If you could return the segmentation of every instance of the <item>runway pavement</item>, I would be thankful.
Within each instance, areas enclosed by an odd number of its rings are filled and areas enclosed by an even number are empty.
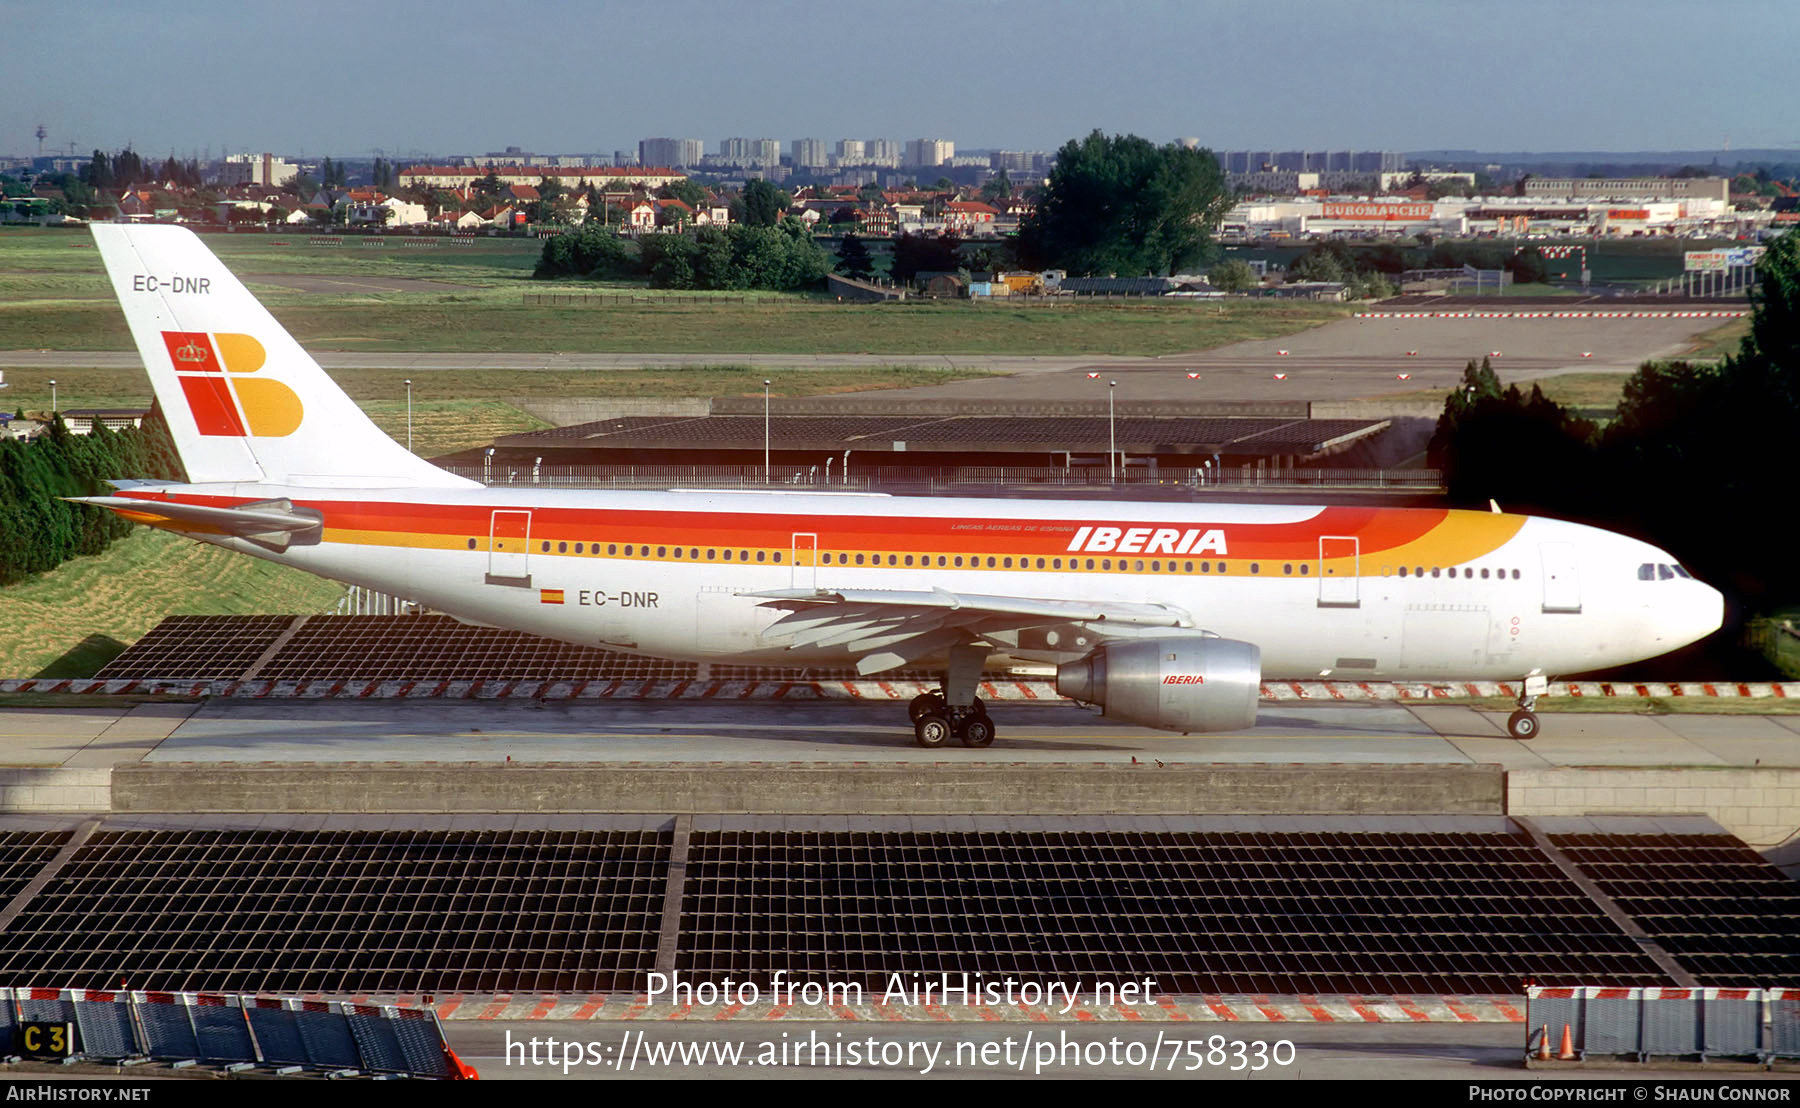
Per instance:
[[[425,373],[443,370],[611,370],[728,363],[777,370],[916,365],[985,370],[1005,376],[904,391],[906,399],[986,401],[1022,398],[1020,377],[1029,377],[1030,400],[1104,400],[1107,380],[1119,380],[1119,401],[1340,401],[1446,388],[1456,383],[1467,360],[1490,356],[1504,383],[1578,372],[1629,372],[1645,359],[1680,356],[1697,334],[1718,324],[1718,319],[1368,318],[1342,320],[1280,339],[1243,342],[1210,350],[1155,357],[1106,355],[858,354],[752,354],[728,351],[688,354],[529,352],[384,354],[319,350],[312,352],[326,369],[386,369]],[[45,369],[122,368],[140,365],[135,352],[0,350],[0,367]],[[844,402],[868,404],[870,394],[858,393]]]

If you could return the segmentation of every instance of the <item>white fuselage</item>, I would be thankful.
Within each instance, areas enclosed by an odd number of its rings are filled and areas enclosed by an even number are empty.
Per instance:
[[[1643,542],[1587,526],[1541,518],[1417,509],[1350,509],[1313,506],[944,499],[722,492],[613,492],[531,489],[306,489],[256,486],[167,486],[170,495],[233,502],[285,498],[325,515],[324,541],[276,552],[237,538],[205,536],[210,541],[331,578],[403,596],[467,621],[517,629],[566,641],[674,659],[796,666],[846,664],[842,647],[789,648],[761,634],[781,613],[741,594],[782,589],[870,589],[1164,605],[1191,616],[1191,626],[1259,645],[1267,679],[1495,679],[1586,671],[1655,656],[1701,638],[1721,624],[1721,594],[1678,569],[1673,557]],[[1076,656],[1090,648],[1081,627],[1071,627],[1032,648],[995,650],[1023,657]]]

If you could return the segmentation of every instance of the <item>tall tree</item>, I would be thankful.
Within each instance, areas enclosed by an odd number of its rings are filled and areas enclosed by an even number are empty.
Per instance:
[[[838,271],[852,278],[865,279],[873,274],[873,262],[871,254],[861,238],[852,233],[846,233],[836,254]]]
[[[750,227],[773,227],[778,223],[783,212],[790,202],[790,198],[766,180],[758,179],[747,182],[739,201],[741,214],[734,212],[734,221]]]
[[[1171,144],[1159,147],[1136,135],[1108,136],[1097,130],[1082,140],[1071,140],[1062,147],[1036,211],[1020,230],[1022,253],[1035,262],[1085,274],[1168,274],[1205,260],[1212,250],[1214,230],[1231,199],[1216,159],[1210,152]]]

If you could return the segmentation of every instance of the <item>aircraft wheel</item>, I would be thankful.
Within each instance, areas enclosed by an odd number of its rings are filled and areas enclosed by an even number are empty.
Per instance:
[[[995,735],[994,725],[985,714],[975,713],[965,718],[958,729],[958,736],[964,747],[977,748],[986,748],[993,743]]]
[[[915,724],[915,740],[917,745],[929,749],[942,748],[952,736],[953,729],[949,719],[938,711],[930,711],[919,717]]]
[[[941,712],[944,706],[944,699],[940,693],[930,692],[918,695],[910,702],[908,710],[909,720],[916,725],[921,718],[929,712],[937,711]]]
[[[1524,741],[1536,738],[1540,729],[1540,723],[1535,713],[1522,709],[1512,713],[1508,720],[1507,730],[1514,739]]]

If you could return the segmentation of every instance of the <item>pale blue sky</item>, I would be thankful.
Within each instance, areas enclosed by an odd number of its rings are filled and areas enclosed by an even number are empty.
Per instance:
[[[542,153],[609,153],[649,136],[701,138],[710,153],[725,136],[780,138],[948,138],[965,148],[1051,149],[1094,128],[1164,140],[1193,135],[1212,148],[1594,150],[1800,148],[1800,115],[1791,106],[1793,44],[1800,40],[1797,0],[1502,0],[1391,0],[1374,4],[1304,0],[814,0],[549,0],[478,4],[384,0],[265,4],[254,0],[92,0],[64,7],[31,0],[0,1],[0,153],[36,153],[35,125],[48,127],[47,149],[133,146],[146,156],[246,150],[343,155],[486,152],[514,145]]]

